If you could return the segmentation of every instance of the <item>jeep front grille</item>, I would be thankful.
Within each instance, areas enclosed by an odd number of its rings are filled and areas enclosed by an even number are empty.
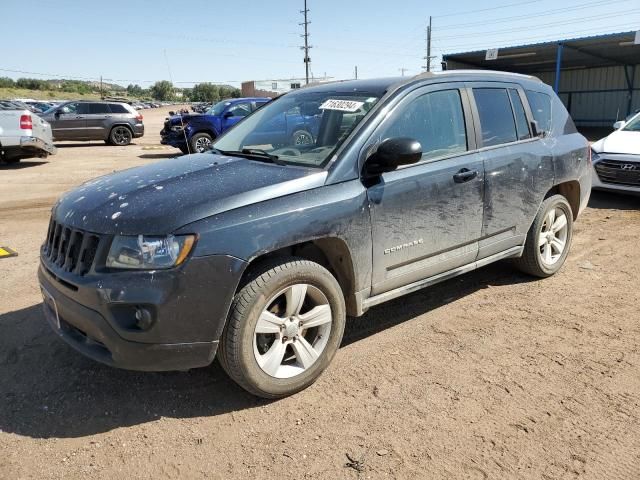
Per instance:
[[[614,160],[604,159],[594,165],[594,167],[598,176],[603,183],[640,187],[640,162],[627,162],[623,160]]]
[[[52,218],[50,222],[49,228],[42,255],[54,265],[65,271],[74,273],[81,276],[86,275],[91,269],[94,263],[100,240],[98,235],[93,234],[66,226],[57,222]]]

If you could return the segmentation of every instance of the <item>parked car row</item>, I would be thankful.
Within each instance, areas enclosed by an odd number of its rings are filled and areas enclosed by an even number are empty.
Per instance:
[[[38,157],[44,158],[57,152],[52,142],[69,140],[78,141],[103,140],[108,144],[124,146],[130,144],[132,139],[142,137],[144,133],[143,116],[127,103],[104,101],[67,101],[52,106],[45,111],[37,114],[26,104],[13,100],[0,100],[0,145],[1,151],[0,160],[6,163],[13,163],[27,158]]]

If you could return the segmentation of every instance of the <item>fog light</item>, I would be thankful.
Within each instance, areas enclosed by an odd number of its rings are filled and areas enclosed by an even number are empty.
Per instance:
[[[153,320],[151,312],[147,309],[143,307],[136,307],[135,317],[137,322],[137,327],[142,330],[148,330],[152,326]]]

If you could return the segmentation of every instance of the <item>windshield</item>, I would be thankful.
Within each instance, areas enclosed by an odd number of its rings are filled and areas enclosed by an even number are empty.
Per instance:
[[[225,107],[229,105],[231,101],[227,100],[223,100],[214,105],[206,111],[207,116],[208,115],[221,115]]]
[[[640,132],[640,114],[638,114],[634,117],[624,126],[622,130],[627,131],[629,131]]]
[[[332,155],[380,98],[361,92],[346,93],[342,92],[316,90],[311,92],[300,91],[288,94],[263,106],[215,142],[213,147],[223,152],[227,151],[236,152],[248,149],[259,150],[277,157],[280,162],[322,168]]]

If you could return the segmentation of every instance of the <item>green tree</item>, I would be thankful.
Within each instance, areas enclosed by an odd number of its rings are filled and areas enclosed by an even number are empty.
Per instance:
[[[207,83],[202,83],[194,85],[194,86],[190,94],[191,101],[204,102],[216,102],[220,100],[219,87],[213,84]]]
[[[0,77],[0,88],[10,88],[15,86],[15,82],[13,79],[6,77]]]
[[[162,80],[155,83],[151,88],[151,94],[153,97],[155,99],[163,101],[172,99],[174,94],[174,88],[171,82],[166,80]]]
[[[129,96],[139,97],[143,96],[143,90],[141,86],[136,84],[129,84],[126,89]]]

